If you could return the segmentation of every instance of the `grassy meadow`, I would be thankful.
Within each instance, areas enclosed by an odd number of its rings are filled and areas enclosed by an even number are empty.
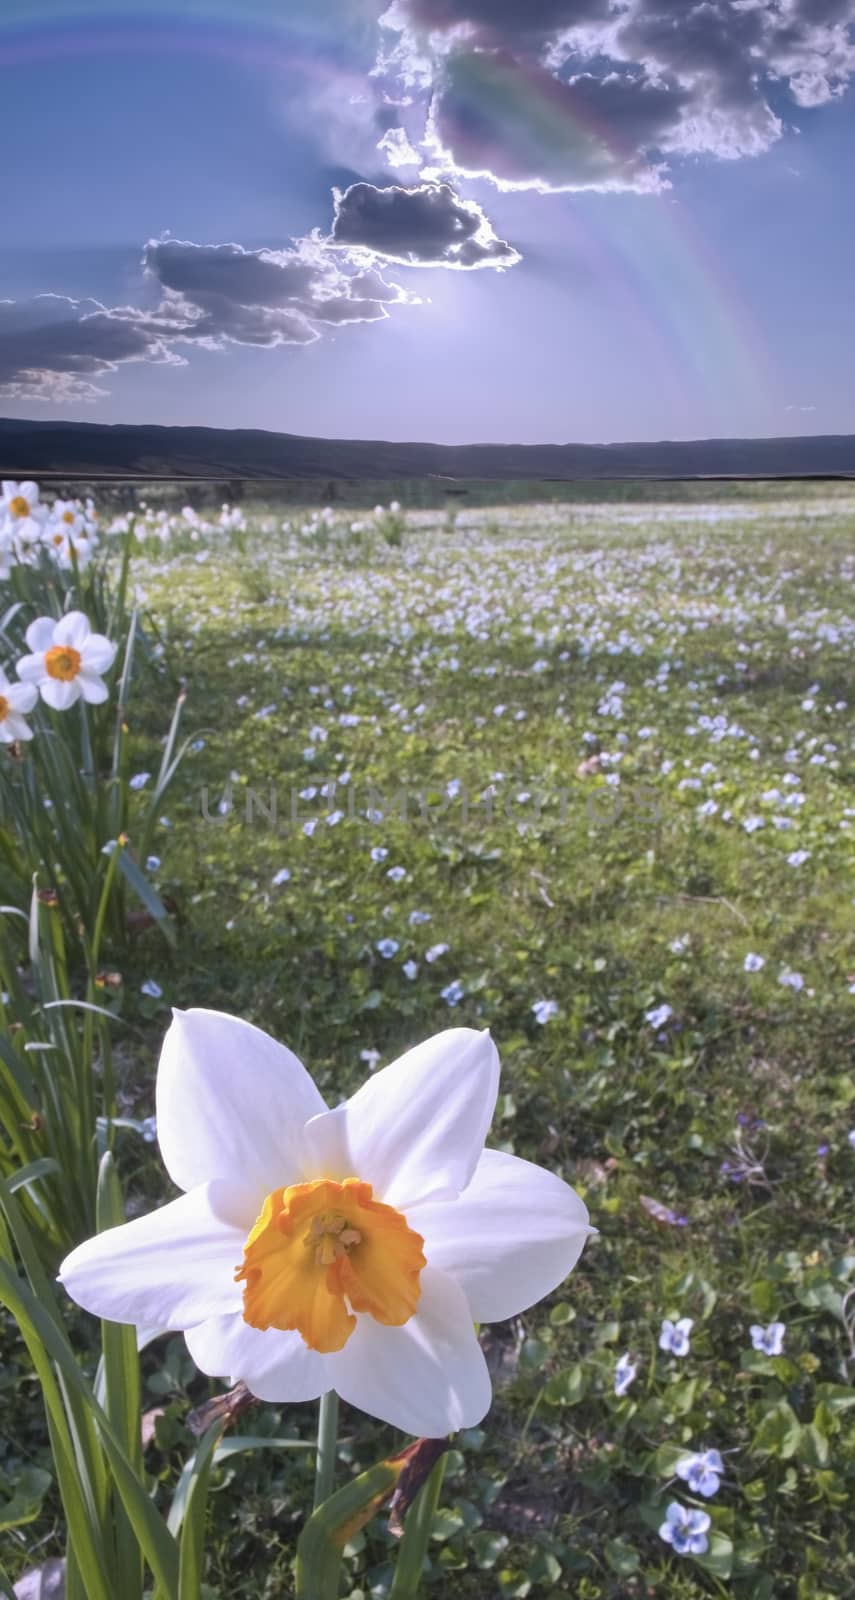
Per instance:
[[[82,1013],[98,1084],[111,1073],[110,1137],[130,1216],[172,1196],[154,1141],[153,1072],[172,1006],[212,1006],[250,1019],[298,1052],[332,1105],[412,1043],[450,1025],[491,1029],[503,1063],[498,1113],[488,1142],[552,1169],[581,1191],[597,1231],[565,1286],[519,1319],[481,1329],[496,1394],[486,1421],[453,1441],[422,1592],[471,1600],[703,1600],[829,1600],[855,1591],[855,1244],[853,1240],[855,987],[852,754],[855,488],[781,484],[574,495],[485,493],[441,504],[355,505],[341,485],[331,511],[245,499],[227,513],[201,494],[192,514],[164,490],[131,514],[102,509],[93,564],[115,587],[126,550],[126,608],[138,607],[140,647],[124,677],[122,756],[111,741],[122,654],[107,679],[103,745],[123,786],[122,816],[92,814],[93,862],[111,837],[128,838],[127,903],[53,997],[87,997],[102,1010]],[[258,1449],[216,1458],[211,1478],[201,1595],[266,1600],[291,1595],[294,1545],[312,1495],[313,1451]],[[63,1516],[34,1364],[10,1317],[0,1328],[0,1527],[7,1580],[63,1552]],[[143,1351],[144,1472],[156,1503],[166,1504],[194,1441],[186,1416],[222,1387],[197,1374],[179,1334]],[[26,1039],[43,1050],[28,882],[7,853],[0,861],[0,899],[31,919],[7,917],[5,962],[27,1005]],[[341,1596],[374,1600],[390,1594],[395,1543],[382,1512],[346,1545]],[[336,1473],[339,1484],[389,1451],[390,1431],[343,1407]],[[313,1440],[316,1407],[254,1405],[240,1426],[255,1438]],[[678,1554],[658,1532],[673,1500],[711,1518],[706,1552]],[[60,1295],[62,1324],[85,1372],[93,1376],[100,1326]],[[709,1497],[691,1490],[676,1465],[707,1449],[722,1454],[721,1482]],[[181,702],[182,760],[161,785],[175,701]],[[663,1321],[692,1323],[667,1349]],[[9,1012],[5,1062],[24,1023]],[[46,1158],[37,1129],[21,1159]],[[59,1231],[44,1250],[55,1272]],[[37,886],[55,887],[43,858]]]

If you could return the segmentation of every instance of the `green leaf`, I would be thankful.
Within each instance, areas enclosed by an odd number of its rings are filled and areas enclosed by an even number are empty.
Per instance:
[[[16,1193],[19,1189],[37,1182],[40,1178],[60,1172],[60,1165],[53,1157],[44,1157],[33,1161],[24,1167],[10,1175],[6,1182],[9,1193]]]
[[[382,1462],[358,1476],[323,1502],[308,1519],[298,1541],[295,1569],[296,1600],[338,1600],[342,1549],[354,1532],[370,1520],[394,1488],[400,1475],[399,1467]]]
[[[230,1435],[221,1440],[214,1453],[214,1465],[234,1454],[255,1450],[272,1449],[278,1452],[284,1450],[316,1450],[315,1440],[306,1440],[263,1436],[243,1435]]]
[[[480,1530],[473,1533],[469,1542],[476,1565],[479,1569],[488,1570],[494,1567],[496,1562],[507,1548],[510,1541],[506,1535],[485,1530]]]
[[[531,1591],[533,1581],[523,1572],[512,1569],[503,1569],[498,1575],[499,1586],[502,1600],[525,1600]]]
[[[720,1579],[727,1580],[731,1575],[733,1564],[733,1544],[730,1538],[715,1530],[711,1530],[709,1537],[709,1549],[704,1555],[698,1555],[694,1558],[703,1569]]]
[[[810,1309],[820,1309],[830,1314],[839,1320],[843,1320],[843,1297],[830,1280],[823,1280],[807,1286],[799,1292],[797,1297],[801,1305]]]
[[[843,1385],[826,1383],[818,1385],[816,1391],[817,1399],[827,1406],[831,1412],[836,1413],[847,1409],[855,1405],[855,1388]]]
[[[114,1600],[102,1534],[96,1510],[96,1496],[91,1463],[73,1442],[64,1400],[54,1376],[44,1337],[49,1318],[8,1263],[0,1260],[0,1300],[16,1319],[43,1390],[55,1470],[66,1519],[70,1548],[80,1572],[88,1600]],[[64,1336],[53,1328],[57,1340],[62,1343]],[[73,1360],[70,1349],[66,1344],[68,1357]]]
[[[176,934],[174,925],[160,897],[131,856],[123,849],[118,848],[118,868],[134,892],[158,925],[170,944],[174,947],[176,943]]]
[[[595,1328],[593,1334],[594,1342],[598,1345],[612,1344],[619,1338],[620,1326],[617,1321],[608,1321]]]
[[[552,1586],[558,1582],[562,1575],[562,1567],[556,1556],[551,1552],[541,1548],[536,1550],[527,1568],[527,1574],[536,1584]]]
[[[38,1361],[39,1376],[45,1384],[46,1356],[57,1363],[66,1390],[82,1404],[88,1418],[94,1423],[112,1472],[117,1490],[140,1545],[167,1600],[177,1600],[178,1551],[144,1487],[127,1458],[106,1414],[100,1406],[79,1368],[65,1337],[27,1287],[5,1263],[0,1262],[0,1296],[16,1317],[27,1341],[31,1356]],[[92,1592],[92,1600],[104,1595],[106,1600],[115,1600],[106,1581],[98,1581]],[[68,1514],[70,1524],[79,1514]]]
[[[774,1320],[778,1311],[780,1292],[776,1284],[768,1280],[760,1279],[751,1284],[749,1290],[749,1301],[752,1309],[758,1317],[762,1317],[768,1322]]]
[[[180,1542],[179,1600],[198,1600],[204,1563],[204,1533],[210,1475],[214,1451],[225,1423],[219,1419],[208,1429],[194,1455],[190,1479],[185,1492],[183,1523]]]
[[[651,1465],[656,1475],[667,1478],[674,1476],[677,1462],[692,1454],[691,1446],[682,1446],[671,1443],[663,1443],[655,1452]]]
[[[830,1452],[828,1437],[812,1422],[802,1428],[799,1439],[797,1452],[800,1460],[804,1461],[807,1465],[817,1468],[824,1468],[828,1466]]]
[[[520,1371],[534,1372],[544,1365],[551,1355],[551,1350],[549,1346],[539,1339],[533,1337],[525,1339],[520,1352]]]
[[[582,1365],[577,1364],[565,1369],[551,1378],[545,1386],[544,1397],[548,1404],[560,1406],[569,1406],[578,1404],[585,1396],[588,1386],[588,1381]]]
[[[50,1473],[35,1467],[25,1467],[17,1476],[11,1497],[0,1503],[0,1532],[32,1522],[38,1516],[45,1496],[53,1481]]]
[[[786,1400],[782,1399],[764,1415],[753,1441],[753,1450],[765,1452],[783,1459],[788,1459],[796,1453],[801,1439],[802,1427],[794,1411]]]
[[[465,1525],[463,1515],[454,1507],[444,1507],[436,1512],[432,1523],[431,1536],[441,1542],[453,1537],[462,1531]]]
[[[606,1540],[604,1551],[607,1562],[611,1569],[620,1576],[625,1577],[630,1576],[638,1570],[640,1565],[640,1558],[635,1550],[630,1546],[618,1540]]]
[[[141,1407],[141,1389],[135,1327],[101,1320],[102,1358],[100,1367],[103,1383],[103,1405],[130,1466],[137,1477],[142,1480]],[[142,1595],[143,1579],[142,1553],[124,1506],[117,1504],[115,1510],[117,1560],[128,1600]],[[96,1198],[96,1224],[98,1232],[124,1224],[125,1212],[121,1188],[112,1155],[108,1151],[101,1159],[98,1175]]]
[[[141,1391],[135,1328],[102,1320],[103,1379],[105,1411],[128,1458],[138,1475],[142,1473],[142,1455],[140,1431]],[[96,1202],[96,1224],[99,1232],[121,1225],[126,1221],[122,1193],[112,1154],[108,1151],[102,1158],[99,1169]]]
[[[700,1386],[700,1379],[692,1378],[671,1385],[664,1396],[668,1410],[680,1414],[685,1414],[693,1408]]]

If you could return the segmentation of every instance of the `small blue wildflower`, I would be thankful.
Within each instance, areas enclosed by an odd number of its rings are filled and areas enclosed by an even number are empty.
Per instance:
[[[690,1492],[709,1498],[716,1494],[719,1489],[724,1466],[720,1453],[715,1448],[687,1456],[676,1462],[675,1471],[678,1477],[687,1483]]]
[[[537,1001],[532,1005],[531,1010],[538,1024],[544,1025],[550,1021],[552,1017],[556,1015],[559,1009],[558,1004],[555,1000],[547,999],[542,999]]]
[[[711,1519],[708,1513],[700,1510],[690,1510],[677,1502],[673,1501],[667,1506],[665,1522],[658,1529],[660,1538],[672,1546],[676,1554],[704,1554],[708,1549],[707,1532],[711,1524]]]
[[[693,1318],[681,1318],[675,1323],[666,1317],[661,1324],[659,1340],[659,1348],[673,1355],[680,1357],[687,1355],[690,1349],[689,1335],[693,1326]]]
[[[625,1395],[637,1376],[637,1368],[632,1362],[628,1353],[624,1353],[617,1362],[614,1375],[614,1391],[617,1397],[621,1397]]]
[[[749,1330],[754,1350],[769,1356],[776,1356],[782,1354],[784,1336],[786,1331],[785,1324],[778,1322],[773,1322],[767,1326],[757,1325],[751,1325]]]

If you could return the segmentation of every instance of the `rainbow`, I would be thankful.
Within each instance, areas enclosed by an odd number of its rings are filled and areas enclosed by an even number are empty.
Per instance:
[[[635,324],[654,340],[697,415],[699,393],[706,395],[713,413],[732,414],[736,397],[749,409],[763,409],[773,390],[773,365],[754,317],[728,267],[704,237],[681,197],[679,173],[674,175],[674,187],[643,193],[596,192],[609,185],[617,192],[634,155],[586,97],[535,64],[520,63],[501,49],[451,54],[444,70],[456,110],[452,127],[455,169],[464,179],[482,180],[499,173],[498,187],[507,192],[539,190],[560,219],[563,249],[568,241],[577,262],[628,304]],[[562,189],[562,175],[572,169],[590,172],[589,190],[581,193]],[[435,132],[438,146],[443,147],[441,120]]]

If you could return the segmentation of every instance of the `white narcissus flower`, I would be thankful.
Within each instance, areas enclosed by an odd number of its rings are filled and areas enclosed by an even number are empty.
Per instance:
[[[68,539],[74,539],[77,535],[88,536],[93,532],[93,524],[88,508],[83,506],[79,501],[56,499],[51,507],[50,520],[46,532],[58,530]]]
[[[6,521],[6,528],[18,546],[29,546],[40,540],[43,526],[48,514],[47,508],[40,504],[39,490],[36,483],[29,481],[19,483],[3,479],[0,497],[0,516]]]
[[[16,668],[19,678],[36,686],[46,703],[58,711],[66,709],[82,698],[91,703],[102,703],[109,693],[101,675],[113,664],[117,646],[104,636],[91,632],[89,621],[81,611],[70,611],[58,621],[47,617],[39,618],[28,627],[25,638],[31,653],[19,661]]]
[[[72,502],[55,502],[51,516],[42,531],[42,542],[63,570],[71,570],[76,563],[82,571],[88,564],[94,551],[96,540],[91,537],[82,513]]]
[[[259,1399],[271,1402],[308,1402],[333,1389],[347,1402],[412,1435],[436,1437],[480,1422],[491,1404],[491,1384],[473,1323],[514,1317],[555,1288],[575,1266],[591,1228],[583,1201],[559,1177],[522,1159],[483,1147],[499,1090],[499,1058],[489,1034],[463,1028],[444,1030],[367,1080],[350,1100],[330,1111],[298,1058],[260,1030],[227,1014],[196,1009],[175,1013],[161,1052],[156,1089],[157,1135],[165,1167],[184,1194],[153,1213],[98,1235],[76,1248],[62,1263],[59,1277],[73,1299],[96,1316],[123,1323],[183,1331],[195,1364],[206,1374],[243,1381]]]
[[[33,685],[22,683],[10,683],[4,671],[0,668],[0,742],[7,744],[17,741],[28,740],[33,737],[32,731],[24,719],[24,714],[32,710],[38,700],[38,691]]]

